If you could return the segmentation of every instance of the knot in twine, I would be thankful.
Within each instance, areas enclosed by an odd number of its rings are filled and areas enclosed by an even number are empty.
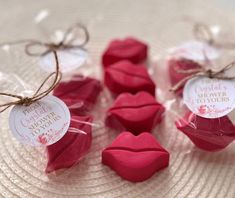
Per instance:
[[[228,70],[235,66],[235,61],[225,66],[221,69],[217,71],[215,71],[209,68],[207,68],[203,65],[199,64],[200,66],[200,67],[196,69],[182,70],[180,69],[175,72],[183,74],[188,74],[188,76],[187,76],[181,80],[172,87],[171,86],[170,91],[176,91],[183,86],[186,82],[187,81],[195,77],[204,77],[220,79],[227,80],[231,80],[235,79],[235,76],[229,77],[230,76],[221,75],[223,74]]]
[[[89,39],[89,33],[86,27],[83,25],[79,23],[76,23],[68,28],[65,32],[62,39],[59,43],[52,42],[46,43],[48,42],[42,42],[38,40],[32,39],[25,39],[9,42],[5,42],[0,44],[0,46],[9,45],[13,45],[26,43],[25,48],[25,52],[27,55],[34,56],[42,56],[54,51],[56,51],[60,49],[74,49],[72,48],[84,49],[84,46],[88,43]],[[78,44],[73,44],[73,42],[77,39],[75,35],[73,34],[71,34],[77,30],[82,30],[84,34],[84,39]],[[41,52],[35,52],[33,51],[33,47],[44,47],[45,49]]]
[[[50,42],[48,43],[33,39],[26,39],[9,42],[1,43],[0,46],[9,45],[13,45],[26,43],[25,48],[25,53],[30,56],[41,56],[46,55],[46,54],[51,52],[54,54],[56,65],[56,71],[48,75],[33,95],[32,97],[25,97],[18,95],[7,93],[0,93],[0,95],[10,97],[18,99],[17,100],[3,104],[0,104],[0,113],[4,111],[13,105],[21,105],[28,106],[37,101],[43,98],[49,94],[57,85],[60,81],[62,77],[62,73],[59,70],[59,62],[57,54],[57,50],[62,49],[69,49],[76,48],[83,49],[84,46],[88,43],[89,39],[89,33],[85,26],[81,25],[83,24],[76,23],[76,24],[68,28],[65,32],[63,36],[63,39],[58,43]],[[73,43],[77,38],[72,33],[76,30],[82,30],[84,33],[84,40],[79,44],[73,44]],[[45,47],[44,51],[40,53],[36,53],[32,51],[32,47],[36,47],[34,46]],[[41,90],[44,86],[54,75],[54,79],[52,83],[49,88],[44,91]]]
[[[28,97],[21,97],[19,101],[18,100],[18,105],[22,105],[29,106],[31,103],[32,105],[32,98]]]
[[[24,97],[20,95],[16,95],[8,93],[0,93],[0,95],[9,97],[14,98],[18,99],[17,100],[3,104],[0,104],[0,109],[1,107],[0,113],[4,111],[13,105],[21,105],[28,106],[37,101],[43,98],[49,94],[57,85],[60,81],[62,76],[62,74],[59,70],[59,64],[58,57],[56,51],[52,51],[55,57],[56,67],[56,71],[50,74],[42,83],[33,95],[32,97]],[[46,83],[47,81],[48,83],[49,79],[53,77],[54,76],[55,76],[53,81],[49,88],[44,91],[42,91],[42,89]]]

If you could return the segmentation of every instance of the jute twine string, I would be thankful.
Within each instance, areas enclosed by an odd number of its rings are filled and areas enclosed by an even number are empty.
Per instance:
[[[25,53],[30,56],[42,56],[52,52],[55,58],[56,66],[56,71],[48,75],[36,91],[31,97],[25,97],[20,95],[8,93],[0,93],[0,96],[5,96],[17,99],[15,101],[9,102],[2,104],[0,104],[0,113],[4,111],[10,107],[14,105],[23,105],[28,106],[34,102],[35,102],[43,98],[49,94],[57,85],[60,81],[62,77],[62,74],[59,69],[59,62],[57,52],[57,50],[63,49],[82,48],[86,45],[89,40],[89,35],[88,31],[85,26],[81,25],[82,24],[77,23],[66,30],[63,36],[63,39],[58,43],[52,43],[54,42],[49,43],[43,42],[33,39],[25,39],[9,42],[1,43],[0,46],[9,45],[23,44],[26,43],[25,48]],[[83,30],[85,37],[84,35],[84,40],[79,44],[73,44],[76,38],[73,34],[71,37],[72,32],[76,30]],[[32,48],[36,46],[43,47],[45,47],[45,51],[38,53],[33,52]],[[53,77],[54,77],[52,84],[44,91],[42,91],[46,83]]]
[[[53,51],[56,63],[56,70],[57,71],[53,72],[47,76],[39,87],[36,91],[32,96],[33,97],[24,97],[20,95],[7,93],[0,93],[0,96],[5,96],[17,99],[15,101],[9,102],[2,104],[0,104],[0,113],[4,111],[13,105],[23,105],[28,106],[34,102],[35,102],[43,98],[49,94],[57,85],[60,81],[62,76],[62,74],[59,70],[59,63],[57,53],[56,51]],[[52,84],[44,91],[42,91],[42,90],[45,85],[53,76],[54,78]]]
[[[227,80],[231,80],[235,79],[235,76],[227,76],[222,74],[226,73],[224,72],[230,69],[235,66],[235,61],[234,61],[229,64],[223,67],[217,71],[215,71],[211,69],[209,69],[203,65],[199,64],[201,66],[198,68],[186,70],[181,70],[181,69],[176,71],[177,73],[188,74],[188,76],[187,76],[181,80],[172,87],[171,87],[170,91],[176,91],[183,86],[185,82],[195,77],[204,77],[220,79]]]
[[[81,49],[85,50],[84,47],[88,42],[90,37],[89,38],[89,33],[86,27],[80,23],[76,23],[68,28],[65,32],[62,39],[59,43],[51,42],[44,42],[34,39],[23,39],[15,41],[0,43],[0,46],[12,45],[21,44],[26,44],[25,47],[25,52],[27,55],[34,56],[42,56],[56,50],[67,49],[72,49],[76,48],[77,49]],[[77,30],[82,30],[84,33],[84,39],[78,44],[73,44],[73,42],[77,39],[75,35],[71,34]],[[45,48],[43,52],[33,52],[33,47],[43,47]]]
[[[215,71],[205,66],[206,65],[198,64],[200,68],[185,70],[181,70],[183,69],[176,70],[177,73],[188,74],[188,75],[173,86],[170,89],[170,91],[176,91],[184,85],[184,83],[191,79],[195,77],[200,77],[198,76],[205,77],[214,78],[227,80],[231,80],[235,79],[235,76],[229,77],[230,76],[221,75],[223,74],[228,70],[235,66],[235,61],[234,61],[229,64],[223,67],[217,71]],[[209,45],[219,48],[231,49],[235,49],[235,43],[229,42],[230,43],[224,42],[218,42],[214,35],[214,34],[209,26],[203,23],[193,21],[192,19],[187,18],[183,19],[192,23],[194,23],[193,28],[193,33],[195,38],[200,41],[208,44]],[[205,51],[203,51],[204,55],[205,63],[209,65],[210,61],[206,55]]]

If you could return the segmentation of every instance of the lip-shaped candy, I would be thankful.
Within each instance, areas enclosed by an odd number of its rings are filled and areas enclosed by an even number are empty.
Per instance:
[[[76,75],[72,77],[70,81],[61,82],[54,90],[53,95],[57,96],[58,97],[65,102],[65,103],[69,108],[70,112],[75,115],[81,113],[81,111],[86,111],[90,109],[93,106],[97,99],[102,89],[100,81],[97,80],[89,77],[84,77],[80,75]]]
[[[176,84],[181,80],[187,77],[190,74],[180,73],[176,71],[183,70],[187,70],[196,69],[200,68],[200,65],[198,63],[188,59],[180,58],[182,59],[170,59],[168,62],[168,68],[170,79],[172,86]],[[182,85],[176,92],[177,95],[182,96],[183,89],[184,85]]]
[[[128,60],[135,64],[141,63],[147,59],[147,56],[148,46],[144,43],[134,38],[130,37],[129,37],[122,40],[118,39],[111,41],[109,45],[105,51],[102,57],[102,62],[104,67],[106,67],[112,64],[121,60]]]
[[[156,102],[155,98],[147,92],[140,92],[134,95],[127,93],[120,94],[114,103],[112,107],[108,110],[106,120],[106,124],[111,127],[117,129],[123,130],[127,130],[133,132],[134,134],[138,134],[143,131],[151,131],[153,127],[161,121],[162,115],[164,111],[164,107],[160,103]]]
[[[102,163],[108,166],[114,170],[119,175],[123,178],[130,181],[135,182],[140,182],[145,180],[151,177],[155,172],[168,166],[169,162],[169,154],[156,140],[152,135],[147,132],[144,132],[137,136],[135,136],[129,132],[122,132],[107,148],[103,150],[102,155]]]
[[[88,152],[91,145],[92,137],[92,132],[91,134],[92,126],[91,128],[92,117],[90,116],[72,116],[70,126],[66,134],[57,142],[47,147],[47,151],[48,161],[47,166],[45,172],[48,173],[52,172],[59,169],[72,167],[78,163],[82,157],[84,157],[87,153]]]
[[[223,149],[229,145],[234,139],[235,141],[235,128],[233,124],[227,116],[220,117],[220,118],[211,119],[200,117],[190,112],[186,114],[184,118],[176,122],[176,127],[189,137],[194,144],[199,148],[209,151],[215,151]]]
[[[128,61],[121,61],[112,65],[105,69],[105,74],[104,81],[106,85],[112,93],[117,94],[123,93],[124,92],[128,92],[134,94],[138,92],[139,91],[146,91],[153,95],[155,95],[155,85],[153,81],[151,79],[145,67],[138,67]]]

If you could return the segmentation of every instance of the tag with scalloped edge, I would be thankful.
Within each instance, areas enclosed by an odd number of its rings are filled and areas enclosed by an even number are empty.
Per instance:
[[[235,81],[231,80],[225,80],[213,78],[203,77],[196,77],[187,81],[184,87],[183,94],[183,100],[187,107],[194,113],[199,116],[206,118],[218,118],[226,115],[232,111],[235,107]]]
[[[14,106],[10,113],[9,120],[9,125],[13,135],[18,140],[22,143],[27,145],[36,146],[47,146],[52,144],[56,142],[62,138],[68,130],[70,123],[70,113],[67,106],[61,100],[54,96],[46,96],[40,100],[35,102],[28,106],[18,105]]]

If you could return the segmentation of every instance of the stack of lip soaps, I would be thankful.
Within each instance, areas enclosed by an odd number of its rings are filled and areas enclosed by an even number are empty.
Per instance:
[[[127,38],[123,40],[112,40],[103,54],[102,61],[104,72],[104,83],[111,93],[116,98],[112,106],[108,109],[106,119],[106,125],[121,132],[119,136],[106,148],[102,151],[102,163],[110,167],[119,175],[123,178],[130,181],[135,182],[143,181],[149,178],[157,171],[168,166],[169,162],[169,153],[159,144],[154,136],[150,134],[150,133],[155,126],[160,123],[165,109],[160,103],[156,101],[155,96],[156,85],[152,80],[148,73],[146,64],[148,53],[148,46],[144,43],[134,38]]]
[[[224,116],[219,118],[210,119],[201,117],[189,111],[185,115],[184,117],[179,120],[175,122],[176,127],[186,135],[187,135],[194,144],[199,148],[208,151],[217,151],[223,149],[229,145],[229,144],[235,140],[235,128],[228,116]],[[180,73],[176,71],[180,70],[186,70],[197,69],[201,67],[200,64],[192,60],[187,59],[183,58],[171,58],[168,62],[168,68],[171,84],[174,85],[189,75],[190,74]],[[176,94],[181,97],[184,85],[177,90]]]
[[[92,140],[92,122],[93,118],[90,114],[90,111],[95,103],[102,89],[101,84],[98,80],[89,77],[85,77],[80,75],[74,75],[69,81],[65,82],[61,82],[56,88],[53,93],[56,96],[62,100],[68,107],[70,111],[71,115],[71,121],[70,126],[66,134],[57,142],[47,147],[47,151],[48,161],[46,169],[46,173],[49,173],[59,169],[68,168],[72,167],[79,162],[81,158],[85,156],[89,150]]]

